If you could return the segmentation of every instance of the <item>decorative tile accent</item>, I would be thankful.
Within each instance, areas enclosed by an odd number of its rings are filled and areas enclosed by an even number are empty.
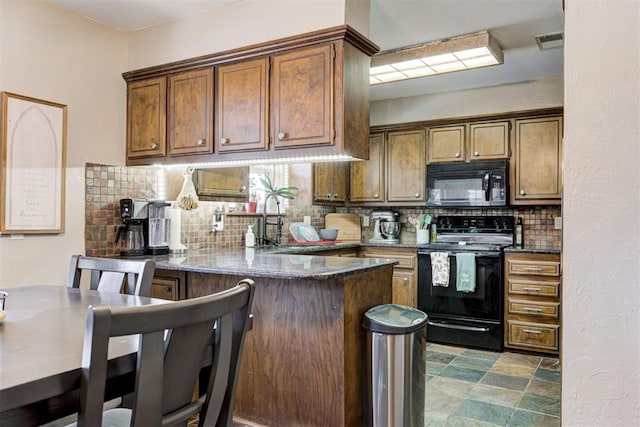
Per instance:
[[[560,383],[560,372],[557,370],[551,370],[542,368],[538,368],[535,372],[534,377],[536,379],[542,380],[555,383]]]
[[[507,426],[520,427],[561,427],[560,417],[552,416],[516,409],[508,422]]]
[[[465,381],[473,383],[477,383],[482,379],[486,372],[474,369],[470,369],[451,365],[449,365],[439,374],[440,376],[450,378],[456,379],[461,381]]]
[[[126,167],[95,164],[88,163],[85,168],[85,232],[86,254],[92,256],[114,256],[120,252],[120,245],[113,242],[116,226],[120,224],[119,203],[120,198],[140,198],[157,199],[163,185],[158,169],[147,167]],[[533,207],[518,209],[485,209],[466,211],[447,209],[397,208],[401,215],[401,241],[415,242],[415,228],[408,223],[407,216],[427,213],[433,216],[442,215],[510,215],[523,217],[525,247],[533,249],[561,249],[561,231],[553,228],[554,218],[561,215],[560,207]],[[227,212],[229,204],[221,202],[201,202],[199,208],[191,211],[182,211],[181,242],[191,249],[209,248],[214,251],[229,248],[236,249],[244,246],[244,237],[247,227],[260,219],[262,215],[240,214],[225,215],[225,227],[223,231],[211,232],[211,220],[217,208]],[[292,240],[288,226],[294,222],[302,222],[305,216],[311,216],[311,225],[318,229],[324,228],[325,214],[336,212],[349,213],[370,216],[373,209],[369,208],[310,206],[300,206],[290,205],[283,219],[284,223],[282,241],[286,243]],[[368,240],[373,232],[373,220],[369,226],[363,228],[363,239]],[[269,226],[268,234],[273,238],[274,230]]]
[[[493,366],[494,362],[493,360],[472,357],[462,356],[462,355],[455,358],[451,363],[451,365],[483,371],[487,371]]]
[[[520,400],[523,394],[523,392],[512,390],[477,384],[471,390],[467,396],[469,399],[491,403],[502,406],[515,407]]]
[[[513,408],[493,404],[474,400],[464,400],[455,411],[455,415],[462,417],[474,419],[502,426],[506,425],[509,418],[513,412]]]
[[[401,242],[415,242],[415,228],[408,221],[408,216],[418,216],[422,214],[428,214],[433,217],[445,215],[456,216],[460,215],[487,216],[506,216],[523,217],[523,227],[524,247],[531,249],[546,249],[561,250],[562,230],[554,229],[554,218],[561,216],[561,206],[536,206],[526,208],[458,210],[454,209],[403,208],[392,208],[400,213],[401,233]],[[344,208],[340,207],[335,210],[341,213],[353,213],[370,217],[373,208]],[[372,237],[374,222],[370,220],[370,226],[363,228],[363,239],[367,240]]]
[[[549,415],[560,416],[560,399],[546,396],[542,396],[535,394],[525,393],[518,405],[518,408],[543,413]]]
[[[528,384],[529,380],[528,378],[518,377],[507,375],[488,372],[481,381],[482,384],[495,386],[513,390],[521,391],[525,390]]]

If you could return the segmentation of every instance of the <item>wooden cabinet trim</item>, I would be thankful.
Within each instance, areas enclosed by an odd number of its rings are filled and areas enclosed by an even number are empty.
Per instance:
[[[305,48],[274,55],[272,70],[272,113],[274,146],[276,149],[325,144],[333,145],[335,136],[334,113],[334,71],[335,49],[333,44]]]
[[[216,74],[216,110],[215,143],[218,153],[225,153],[246,150],[267,150],[269,146],[269,128],[268,124],[269,104],[269,57],[263,57],[217,67]]]
[[[517,260],[507,258],[508,273],[514,275],[514,274],[521,275],[551,276],[558,277],[560,274],[560,262],[550,261],[517,259]]]
[[[167,100],[167,77],[158,77],[152,79],[137,81],[128,85],[127,92],[127,158],[165,157],[167,152],[166,128]]]
[[[168,76],[168,87],[169,87],[167,116],[168,120],[168,135],[167,140],[169,156],[202,153],[212,153],[214,145],[212,140],[213,130],[213,99],[214,95],[213,84],[213,67],[194,70]]]

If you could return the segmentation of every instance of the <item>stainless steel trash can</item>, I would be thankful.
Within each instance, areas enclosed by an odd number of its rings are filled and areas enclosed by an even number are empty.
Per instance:
[[[363,325],[367,332],[368,405],[369,425],[376,427],[423,427],[425,406],[426,336],[427,315],[420,310],[400,305],[388,304],[371,308],[364,314]]]

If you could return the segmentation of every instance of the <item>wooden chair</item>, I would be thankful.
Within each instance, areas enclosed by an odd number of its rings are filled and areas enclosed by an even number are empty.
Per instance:
[[[90,289],[108,292],[121,292],[133,295],[149,297],[151,293],[152,282],[156,264],[150,260],[132,260],[86,257],[79,255],[73,255],[71,259],[67,287],[80,287],[82,270],[91,270]]]
[[[128,307],[95,306],[88,309],[82,364],[81,396],[78,426],[122,425],[127,426],[145,426],[186,425],[188,419],[199,414],[199,426],[231,426],[237,374],[246,332],[251,328],[252,320],[250,313],[253,299],[254,282],[245,278],[233,288],[211,295],[164,304]],[[132,409],[119,408],[103,411],[109,338],[134,334],[140,337]],[[205,358],[211,363],[209,376],[200,376],[201,389],[207,392],[196,400],[191,399]],[[213,351],[209,351],[213,340]]]

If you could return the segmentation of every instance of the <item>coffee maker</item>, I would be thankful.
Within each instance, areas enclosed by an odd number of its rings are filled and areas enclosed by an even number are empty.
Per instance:
[[[148,220],[148,201],[139,199],[132,199],[128,198],[120,200],[120,214],[122,225],[116,226],[114,243],[118,243],[121,239],[124,243],[124,249],[120,251],[120,256],[136,256],[145,255],[147,244],[146,240]]]
[[[377,243],[394,244],[399,242],[400,228],[399,218],[400,214],[398,212],[391,210],[374,210],[372,213],[372,217],[375,221],[374,226],[373,235],[369,242]]]
[[[163,200],[152,200],[148,202],[148,237],[146,253],[150,255],[163,255],[169,253],[169,249],[171,221],[170,219],[166,217],[165,208],[171,204]]]

